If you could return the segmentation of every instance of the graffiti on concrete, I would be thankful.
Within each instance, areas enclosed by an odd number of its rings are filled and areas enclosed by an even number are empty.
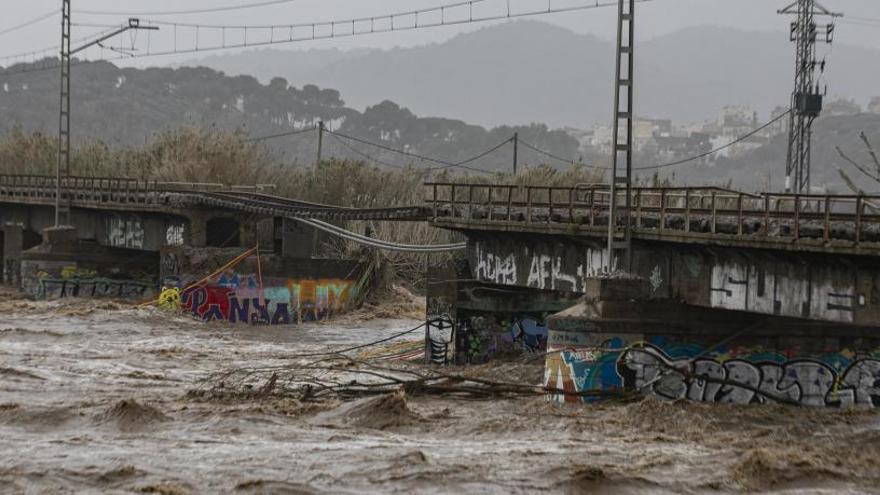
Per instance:
[[[576,264],[567,263],[561,255],[553,255],[534,251],[528,246],[524,246],[516,252],[501,254],[495,253],[482,242],[477,241],[474,248],[475,254],[475,277],[482,281],[503,285],[518,285],[545,290],[556,290],[572,292],[583,292],[586,278],[594,277],[602,274],[604,269],[604,249],[584,248]]]
[[[515,345],[520,344],[522,349],[530,353],[535,353],[544,352],[547,347],[548,330],[546,325],[531,317],[521,318],[516,318],[510,326],[509,334],[503,338],[505,341]]]
[[[39,300],[47,300],[78,297],[85,298],[101,298],[142,299],[154,293],[154,286],[150,281],[108,278],[100,276],[96,271],[62,263],[44,263],[41,270],[34,266],[29,267],[32,271],[28,278],[34,280],[34,286],[29,292]]]
[[[145,233],[141,219],[137,216],[113,214],[109,216],[108,240],[110,246],[115,247],[137,249],[143,249]]]
[[[307,280],[264,279],[264,287],[260,289],[256,276],[227,273],[207,285],[201,285],[184,289],[181,293],[181,307],[197,318],[207,321],[226,321],[232,323],[263,324],[285,324],[324,320],[345,309],[352,298],[355,289],[351,281],[335,279]]]
[[[448,313],[437,315],[429,316],[426,322],[426,334],[425,351],[429,362],[434,364],[441,365],[448,364],[450,358],[449,354],[450,348],[454,335],[455,322]]]
[[[854,405],[880,407],[880,350],[859,354],[847,349],[823,354],[804,354],[796,350],[770,351],[759,348],[723,348],[704,354],[702,346],[695,344],[668,345],[662,338],[651,339],[651,343],[637,342],[641,336],[611,337],[597,346],[583,347],[584,341],[570,346],[552,344],[546,361],[545,384],[548,388],[560,391],[552,396],[557,401],[579,402],[578,392],[597,390],[633,390],[651,394],[664,399],[746,404],[778,401],[793,402],[810,406],[831,406],[844,407]],[[550,342],[560,342],[553,331]],[[579,333],[587,339],[588,334]]]
[[[174,224],[170,225],[166,228],[165,245],[168,246],[180,246],[184,245],[185,241],[185,226],[182,224]]]
[[[179,288],[175,287],[165,287],[160,294],[157,304],[159,308],[168,311],[175,311],[180,310],[182,306],[181,299],[181,292]]]
[[[854,321],[855,312],[857,308],[865,305],[864,295],[857,294],[855,287],[856,273],[849,268],[786,265],[782,264],[774,266],[772,271],[760,266],[732,260],[717,263],[712,267],[711,282],[711,306],[717,308],[749,311],[793,317],[799,317],[850,323]]]
[[[872,294],[865,292],[865,284],[860,282],[859,268],[847,264],[831,262],[811,263],[799,258],[787,259],[772,257],[745,256],[730,250],[719,250],[700,255],[693,253],[642,247],[634,250],[634,273],[650,283],[650,297],[680,299],[690,304],[714,308],[846,323],[858,322],[859,312],[865,309]],[[473,240],[469,260],[475,278],[485,283],[578,293],[585,293],[587,279],[604,274],[605,249],[588,244],[534,239],[519,239],[515,242],[493,239]]]
[[[476,316],[460,318],[456,321],[457,337],[457,348],[460,354],[459,361],[474,364],[487,362],[501,355],[544,352],[547,348],[547,328],[542,319],[534,316],[515,316],[509,319],[498,315]]]
[[[145,282],[129,280],[119,280],[103,278],[52,278],[44,277],[39,280],[39,285],[36,298],[47,300],[74,297],[136,299],[147,297],[153,290],[152,285]]]
[[[734,359],[723,361],[708,358],[688,359],[671,359],[656,347],[630,348],[621,357],[619,365],[625,378],[625,387],[648,391],[664,398],[742,404],[780,400],[811,406],[839,405],[846,406],[854,404],[880,406],[880,359],[845,360],[849,364],[839,370],[840,361],[846,359],[841,356],[832,357],[838,363],[829,363],[812,359],[795,359],[781,362]]]

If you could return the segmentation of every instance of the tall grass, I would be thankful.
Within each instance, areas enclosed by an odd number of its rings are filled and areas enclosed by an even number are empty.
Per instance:
[[[139,148],[112,148],[100,142],[91,142],[77,147],[72,154],[71,174],[79,176],[126,177],[173,182],[221,183],[231,185],[275,184],[276,194],[308,201],[347,207],[374,208],[425,204],[425,181],[557,186],[569,186],[580,183],[595,183],[603,178],[592,169],[578,165],[562,170],[544,165],[526,167],[517,175],[497,172],[489,175],[460,175],[449,170],[436,174],[414,167],[398,169],[379,168],[364,162],[332,158],[315,167],[292,166],[274,160],[268,150],[259,143],[249,142],[244,135],[196,128],[183,128],[160,133],[150,142]],[[27,134],[18,129],[0,138],[0,174],[54,174],[57,157],[57,139],[41,134]],[[369,230],[374,237],[395,242],[411,244],[433,244],[461,241],[456,233],[431,227],[424,222],[348,222],[344,227],[363,233]],[[381,254],[382,259],[392,267],[393,276],[416,286],[420,285],[426,264],[450,260],[455,255],[432,255],[394,252]],[[354,243],[324,236],[321,250],[328,256],[355,257],[365,256],[364,250]]]

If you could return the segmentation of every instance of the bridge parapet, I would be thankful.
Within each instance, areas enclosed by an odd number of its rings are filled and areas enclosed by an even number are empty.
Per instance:
[[[154,207],[162,205],[166,194],[172,192],[190,191],[201,192],[262,192],[273,189],[275,185],[229,185],[214,183],[170,182],[124,178],[84,177],[63,178],[61,184],[62,200],[69,200],[78,205],[118,205]],[[40,175],[0,175],[0,200],[29,203],[50,203],[55,201],[57,181],[55,177]]]
[[[791,249],[826,252],[837,251],[855,254],[880,254],[880,196],[852,195],[754,194],[716,187],[641,187],[633,189],[631,206],[622,213],[620,222],[631,222],[635,239],[732,245],[750,247]],[[438,182],[425,184],[428,191],[427,203],[434,226],[457,229],[495,230],[603,236],[607,230],[611,192],[605,185],[585,184],[563,187]],[[626,204],[621,196],[618,204]]]

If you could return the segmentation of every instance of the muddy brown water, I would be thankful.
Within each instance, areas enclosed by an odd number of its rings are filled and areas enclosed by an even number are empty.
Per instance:
[[[335,349],[374,341],[419,324],[412,320],[379,320],[267,328],[207,324],[153,310],[84,301],[36,304],[6,296],[0,298],[0,493],[537,493],[710,493],[743,492],[808,493],[880,493],[880,415],[870,410],[823,410],[773,406],[726,406],[644,400],[633,403],[562,406],[535,399],[471,401],[394,395],[314,408],[286,398],[217,401],[196,398],[186,393],[210,374],[237,366],[270,366],[288,363],[290,354]],[[518,362],[485,366],[472,371],[499,379],[540,382],[541,365]]]

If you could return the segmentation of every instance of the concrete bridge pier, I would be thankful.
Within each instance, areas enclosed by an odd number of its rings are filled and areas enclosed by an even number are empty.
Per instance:
[[[21,286],[21,262],[24,245],[24,225],[20,223],[7,222],[3,226],[2,232],[3,236],[3,253],[2,278],[3,284],[15,287]]]
[[[297,259],[310,259],[315,257],[317,249],[318,238],[318,234],[315,228],[289,218],[280,218],[280,235],[281,255],[286,258]]]
[[[880,338],[877,327],[850,325],[693,306],[669,299],[649,299],[650,287],[647,282],[610,279],[587,280],[586,295],[577,305],[547,318],[548,336],[544,384],[558,402],[587,402],[589,394],[607,392],[638,392],[669,400],[686,400],[743,404],[777,402],[816,406],[845,407],[855,405],[880,408]]]

